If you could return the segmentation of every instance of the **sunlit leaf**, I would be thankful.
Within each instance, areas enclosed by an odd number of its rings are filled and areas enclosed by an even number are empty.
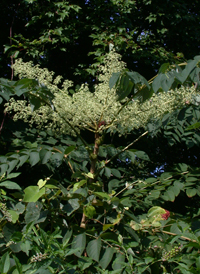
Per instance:
[[[35,202],[41,197],[45,194],[45,188],[39,189],[39,187],[37,186],[30,186],[24,189],[25,194],[23,200],[25,202]]]

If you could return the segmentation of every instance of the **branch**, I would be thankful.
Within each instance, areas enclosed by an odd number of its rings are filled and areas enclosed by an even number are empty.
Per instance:
[[[118,156],[125,151],[135,143],[138,141],[149,132],[147,131],[145,132],[136,139],[131,143],[115,155],[112,157],[107,161],[106,162],[107,165],[109,163]]]
[[[184,236],[176,234],[177,233],[174,233],[166,231],[161,231],[164,233],[169,235],[178,236],[183,239],[189,241],[196,242],[197,244],[197,241]]]
[[[148,131],[145,132],[136,139],[131,143],[123,149],[113,156],[107,161],[105,163],[102,167],[100,167],[95,176],[95,178],[96,178],[102,169],[108,164],[122,153],[125,151],[135,143],[148,133]]]

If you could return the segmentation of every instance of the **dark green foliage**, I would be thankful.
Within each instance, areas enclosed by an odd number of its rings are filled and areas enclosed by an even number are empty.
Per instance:
[[[20,1],[9,1],[9,6],[5,0],[1,4],[1,21],[2,31],[0,36],[1,42],[1,76],[10,78],[11,72],[9,68],[5,69],[10,61],[11,54],[15,58],[21,57],[26,61],[32,60],[36,63],[39,63],[58,74],[73,80],[77,83],[84,82],[89,79],[88,75],[91,75],[91,80],[95,79],[99,63],[102,58],[102,54],[109,50],[110,46],[114,45],[117,51],[121,53],[124,61],[128,64],[129,69],[137,71],[148,78],[154,75],[155,69],[164,62],[176,62],[182,59],[184,54],[186,59],[192,58],[195,55],[199,54],[199,16],[197,12],[200,6],[198,0],[191,3],[187,1],[164,1],[166,2],[144,0],[140,1],[126,1],[122,2],[117,0],[103,2],[98,0],[92,1],[41,1],[43,0],[31,1],[26,0]],[[77,74],[82,81],[77,81]],[[96,64],[91,66],[94,61],[96,57]],[[2,55],[5,49],[6,55]]]

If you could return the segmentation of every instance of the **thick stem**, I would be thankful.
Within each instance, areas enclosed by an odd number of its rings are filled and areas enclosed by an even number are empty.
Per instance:
[[[93,174],[95,174],[96,170],[96,165],[97,159],[99,148],[99,134],[97,131],[95,134],[95,138],[94,149],[92,155],[90,155],[91,163],[90,172]],[[85,229],[86,227],[86,217],[84,213],[83,213],[80,225],[80,227]],[[90,179],[90,181],[92,181],[95,179]]]
[[[95,174],[96,170],[96,165],[97,159],[99,148],[98,139],[99,141],[99,133],[97,133],[99,132],[95,133],[95,141],[93,153],[92,157],[93,156],[92,158],[91,156],[91,165],[90,172],[93,174]]]
[[[80,225],[80,227],[85,229],[86,227],[86,217],[84,213],[83,213]]]

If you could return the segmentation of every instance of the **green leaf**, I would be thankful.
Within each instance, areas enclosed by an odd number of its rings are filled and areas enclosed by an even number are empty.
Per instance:
[[[91,205],[87,205],[89,206],[84,207],[83,213],[84,211],[85,216],[91,219],[93,218],[93,217],[96,213],[95,207]]]
[[[74,199],[70,199],[67,204],[67,206],[66,204],[63,208],[63,210],[67,212],[67,216],[69,216],[80,207],[79,200],[78,198]]]
[[[117,101],[120,101],[127,97],[131,92],[133,90],[134,84],[128,79],[130,79],[129,76],[125,75],[122,75],[119,86],[117,89],[116,94],[117,92]]]
[[[174,185],[174,186],[169,187],[169,190],[173,192],[174,192],[175,196],[177,197],[179,195],[180,191],[180,187],[178,185]]]
[[[20,246],[22,251],[26,253],[27,256],[29,256],[29,251],[32,249],[29,241],[27,239],[26,241],[21,243]]]
[[[23,79],[18,80],[15,84],[15,86],[20,86],[21,89],[25,88],[30,87],[31,84],[35,84],[33,85],[37,84],[37,81],[36,81],[32,79],[23,78]],[[18,95],[18,96],[22,96],[20,95],[22,94]]]
[[[28,204],[26,208],[25,220],[26,224],[30,224],[32,222],[36,222],[39,218],[41,213],[42,205],[40,202],[33,203],[35,202],[32,202],[28,203]]]
[[[88,243],[86,250],[89,257],[98,262],[99,262],[99,259],[101,247],[101,239],[99,238],[94,240],[93,240]]]
[[[104,199],[109,200],[110,198],[110,197],[107,193],[103,192],[94,192],[94,196],[95,195],[101,199]]]
[[[87,183],[87,180],[82,180],[79,182],[74,184],[73,188],[73,192],[74,192],[82,186]]]
[[[159,69],[159,73],[165,73],[169,68],[170,67],[170,63],[164,63],[164,65],[163,63]]]
[[[153,261],[155,259],[151,257],[145,257],[145,262],[147,265]]]
[[[25,205],[20,202],[19,202],[15,205],[14,210],[15,210],[17,214],[22,214],[23,213],[25,209]]]
[[[85,176],[91,179],[94,179],[94,174],[90,172],[86,174],[85,175]]]
[[[192,188],[191,189],[187,189],[186,192],[186,193],[188,197],[192,197],[196,195],[197,191],[196,189]]]
[[[173,173],[167,172],[165,172],[161,174],[160,179],[160,180],[165,181],[167,181],[171,178],[172,174]]]
[[[192,177],[187,177],[186,180],[187,182],[191,182],[198,181],[198,178]]]
[[[76,147],[77,146],[72,146],[74,145],[67,147],[64,153],[66,155],[70,154],[70,152],[72,152]]]
[[[135,155],[140,159],[147,161],[150,161],[149,156],[143,151],[134,151]]]
[[[161,89],[161,80],[163,79],[163,75],[165,74],[160,73],[162,74],[158,74],[158,76],[154,79],[152,84],[152,88],[155,93],[159,90],[160,87]]]
[[[147,178],[145,181],[145,183],[153,183],[157,181],[157,178],[151,177],[152,178]]]
[[[46,184],[45,187],[51,189],[59,189],[56,185],[50,184]]]
[[[32,166],[33,166],[39,162],[40,160],[39,152],[32,152],[30,153],[30,157],[29,161],[31,165]]]
[[[109,88],[112,89],[119,79],[121,72],[116,72],[118,73],[113,73],[110,79],[109,80]]]
[[[42,164],[46,164],[48,162],[52,155],[52,151],[48,151],[50,150],[46,151],[46,152],[43,156],[42,158],[41,156],[41,152],[40,155],[42,161]]]
[[[175,193],[173,191],[167,190],[164,194],[163,196],[162,194],[162,198],[166,201],[172,201],[172,203],[175,199]]]
[[[30,155],[24,155],[19,157],[19,162],[17,166],[18,169],[20,166],[21,166],[28,160],[29,156]]]
[[[5,274],[8,273],[8,272],[10,268],[10,261],[9,252],[6,252],[6,253],[2,255],[0,262],[0,273],[4,274],[5,272]]]
[[[40,190],[43,186],[45,186],[47,181],[42,179],[40,179],[37,184]]]
[[[158,206],[156,206],[152,207],[150,210],[149,208],[148,215],[149,218],[160,215],[161,214],[165,214],[166,213],[165,209],[162,208]]]
[[[127,157],[133,164],[135,161],[135,157],[136,159],[135,155],[136,156],[134,152],[130,151],[127,151]]]
[[[1,171],[0,175],[2,176],[7,170],[8,168],[8,164],[1,164],[0,168],[1,166]]]
[[[111,179],[113,180],[109,181],[108,186],[109,193],[110,193],[113,191],[111,190],[116,188],[117,189],[118,188],[120,184],[120,180],[116,179]]]
[[[100,157],[104,157],[104,159],[107,155],[107,151],[106,147],[101,146],[100,145],[98,154]]]
[[[15,168],[19,161],[18,159],[10,161],[9,162],[9,167],[7,171],[7,175],[8,174]]]
[[[19,215],[15,210],[8,210],[8,211],[10,214],[12,218],[12,223],[16,223],[17,219],[18,221]]]
[[[81,271],[83,271],[88,268],[89,268],[89,267],[93,262],[91,258],[85,257],[81,257],[80,259],[79,257],[78,263],[78,267],[79,267]]]
[[[21,190],[21,188],[17,183],[10,181],[6,180],[8,181],[1,182],[3,183],[0,183],[0,187],[4,187],[8,189],[12,189]]]
[[[121,199],[120,200],[120,204],[121,204],[125,207],[131,207],[132,205],[132,199],[129,197],[125,197]]]
[[[154,200],[158,199],[160,196],[160,191],[158,190],[152,190],[148,197],[149,198],[153,199]]]
[[[121,270],[121,272],[124,267],[125,257],[125,256],[124,254],[118,253],[116,255],[116,259],[114,261],[112,265],[113,270]],[[119,273],[121,273],[120,271]]]
[[[37,186],[30,186],[24,189],[26,190],[24,190],[25,194],[23,200],[25,202],[35,202],[41,197],[45,194],[45,188],[39,189],[39,187]]]
[[[138,84],[140,84],[140,86],[145,85],[149,90],[150,88],[150,86],[148,82],[142,75],[137,72],[133,71],[135,72],[126,72],[126,73],[132,82],[137,85]]]
[[[174,187],[180,191],[182,188],[183,190],[184,184],[183,183],[177,180],[175,181],[174,182]]]
[[[6,178],[9,179],[18,177],[21,173],[19,172],[17,173],[12,173],[8,174]]]
[[[105,231],[110,228],[113,228],[115,226],[112,224],[104,224],[103,227],[103,231]]]
[[[102,268],[103,269],[105,270],[107,268],[113,257],[113,255],[115,252],[114,248],[108,247],[107,247],[102,257],[99,262],[99,263]]]
[[[111,175],[111,169],[106,167],[104,169],[104,173],[107,178],[109,178]]]
[[[186,130],[189,130],[187,131],[194,129],[196,129],[200,127],[200,122],[197,122],[187,127]]]
[[[183,163],[179,163],[177,166],[177,170],[182,172],[186,172],[188,168],[187,164]]]
[[[54,154],[51,156],[51,160],[53,163],[54,161],[56,165],[59,166],[61,165],[64,155],[65,154],[61,153],[58,152]]]
[[[84,233],[77,235],[74,239],[72,243],[72,247],[73,249],[77,249],[77,248],[80,250],[73,253],[78,257],[80,257],[84,250],[86,245],[86,237],[85,233]]]
[[[73,230],[68,230],[64,236],[62,240],[63,247],[67,246],[68,243],[72,235]]]
[[[40,234],[43,242],[45,246],[48,246],[48,240],[49,236],[44,230],[40,228]]]
[[[111,169],[112,174],[116,177],[119,178],[121,178],[121,173],[116,169]]]
[[[19,260],[16,256],[13,255],[13,257],[15,261],[16,269],[16,270],[19,272],[15,274],[22,274],[22,266]]]

